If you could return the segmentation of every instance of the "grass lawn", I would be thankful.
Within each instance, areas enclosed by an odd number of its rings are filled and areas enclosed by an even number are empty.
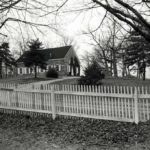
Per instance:
[[[122,86],[120,85],[125,86],[150,86],[150,79],[147,79],[144,81],[140,79],[132,78],[134,79],[124,78],[105,78],[107,79],[103,79],[102,82],[103,85],[115,85]]]
[[[19,78],[21,79],[17,78],[5,79],[0,79],[0,83],[14,83],[21,84],[30,83],[42,81],[52,80],[55,78],[43,78],[37,77],[39,78]]]
[[[102,85],[108,85],[129,86],[150,86],[150,79],[146,79],[145,81],[139,79],[133,78],[134,79],[124,78],[113,78],[109,77],[111,78],[106,78],[101,81],[102,83]],[[39,77],[35,79],[36,78],[30,77],[32,78],[18,78],[4,79],[0,79],[0,83],[21,83],[19,84],[28,83],[41,81],[52,80],[55,78],[51,78]],[[77,79],[73,78],[75,79],[66,79],[63,81],[58,81],[54,83],[56,84],[78,84],[78,77]]]
[[[80,119],[56,118],[55,122],[50,117],[38,116],[34,117],[21,115],[13,115],[0,113],[0,150],[122,150],[141,150],[150,149],[150,121],[144,123],[140,123],[137,125],[133,123],[126,123],[113,121],[85,119]]]
[[[62,81],[58,81],[53,84],[65,85],[64,84],[66,85],[71,84],[77,84],[78,82],[78,78],[75,79],[75,78],[71,79],[66,79]]]
[[[124,78],[113,78],[109,77],[111,78],[106,78],[101,81],[102,85],[110,85],[114,86],[112,85],[119,86],[150,86],[150,79],[146,79],[145,81],[139,79],[133,78],[134,79]],[[67,81],[67,79],[63,81],[56,82],[56,84],[68,84],[66,85],[71,84],[78,84],[78,79],[68,79]]]

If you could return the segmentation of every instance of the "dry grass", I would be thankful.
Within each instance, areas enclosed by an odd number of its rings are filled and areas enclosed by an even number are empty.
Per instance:
[[[42,81],[53,80],[53,78],[43,78],[37,77],[39,78],[18,78],[4,79],[0,79],[0,83],[15,83],[20,84],[29,83],[38,82]]]
[[[64,85],[73,84],[77,84],[78,83],[78,79],[66,79],[62,81],[58,81],[53,84],[57,84],[62,85],[63,84]]]
[[[107,79],[103,79],[102,82],[103,85],[111,85],[126,86],[150,86],[150,80],[148,79],[145,80],[145,81],[135,78],[105,78]]]
[[[102,85],[110,85],[115,86],[113,85],[118,86],[150,86],[150,80],[148,79],[145,80],[145,81],[135,78],[115,78],[109,77],[111,78],[106,78],[101,81],[102,83]],[[78,79],[67,79],[63,81],[56,82],[56,84],[66,84],[64,85],[69,84],[78,84]]]
[[[146,79],[145,81],[135,78],[118,78],[108,77],[110,78],[106,78],[101,81],[102,83],[102,85],[111,85],[126,86],[149,86],[150,84],[150,79]],[[53,78],[51,78],[39,77],[35,79],[34,77],[27,77],[29,78],[21,77],[17,78],[19,77],[15,78],[5,79],[0,79],[0,83],[27,83],[36,82],[40,81],[53,80]],[[56,84],[78,84],[78,79],[67,79],[63,81],[57,81]]]

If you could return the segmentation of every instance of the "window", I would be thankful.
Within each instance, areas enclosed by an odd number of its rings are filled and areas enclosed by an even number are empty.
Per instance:
[[[52,58],[52,54],[50,53],[49,52],[49,57]]]
[[[37,65],[37,73],[39,73],[39,67]]]
[[[26,74],[29,74],[29,68],[26,68]]]
[[[30,68],[30,73],[32,73],[32,70],[34,69]]]
[[[59,71],[59,65],[56,65],[55,67],[56,71]]]
[[[59,71],[61,71],[61,65],[59,65]]]
[[[70,69],[70,65],[67,65],[67,72],[68,72],[72,71]]]
[[[64,65],[61,65],[61,70],[64,71],[65,67]]]
[[[52,67],[51,66],[47,66],[47,70],[50,70]]]
[[[20,74],[22,74],[22,68],[20,68]]]

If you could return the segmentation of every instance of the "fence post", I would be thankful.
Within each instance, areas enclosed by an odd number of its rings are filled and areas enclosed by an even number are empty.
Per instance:
[[[34,91],[33,93],[32,91],[32,109],[36,109],[36,108],[35,95]]]
[[[51,99],[52,113],[52,119],[55,120],[56,116],[56,112],[55,99],[54,86],[53,84],[51,87]]]
[[[139,121],[138,108],[138,92],[137,87],[134,87],[134,103],[135,113],[134,111],[135,115],[135,119],[134,117],[135,120],[135,122],[137,125]]]
[[[33,91],[35,88],[33,83],[32,86]]]
[[[41,109],[44,110],[44,93],[41,93]],[[42,84],[41,83],[40,90],[44,90],[44,88]]]
[[[18,96],[18,91],[15,91],[16,104],[16,107],[19,107]]]
[[[15,89],[19,88],[18,87],[18,84],[16,82],[15,84]]]

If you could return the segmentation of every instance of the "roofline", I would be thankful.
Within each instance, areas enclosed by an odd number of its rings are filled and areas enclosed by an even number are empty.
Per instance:
[[[58,58],[56,59],[48,59],[51,60],[61,60],[65,58]]]
[[[71,49],[72,45],[67,45],[69,46],[63,46],[50,48],[40,49],[38,50],[44,50],[53,49],[57,49],[65,47],[70,47]]]
[[[67,54],[70,50],[72,47],[72,45],[67,45],[69,46],[64,46],[51,48],[45,48],[44,50],[55,49],[57,49],[65,47],[70,47],[66,54],[65,53],[64,57],[53,59],[50,60],[54,60],[65,59],[65,58]],[[23,61],[18,61],[22,56],[23,55],[25,54],[22,54],[16,61],[16,63],[23,63]],[[42,50],[43,51],[42,49],[38,49],[41,51]],[[27,52],[26,50],[25,52]]]
[[[64,58],[65,58],[67,54],[68,54],[72,47],[73,51],[74,50],[72,45],[70,45],[70,47],[68,51],[65,55]]]
[[[58,58],[56,59],[49,59],[52,60],[64,60],[64,58]],[[19,63],[23,64],[23,62],[17,62],[19,65]]]
[[[72,47],[72,51],[73,50],[75,55],[78,60],[79,64],[81,64],[79,59],[72,45],[69,46],[71,46],[67,53],[66,54],[64,58],[66,57],[66,56],[69,52]]]

